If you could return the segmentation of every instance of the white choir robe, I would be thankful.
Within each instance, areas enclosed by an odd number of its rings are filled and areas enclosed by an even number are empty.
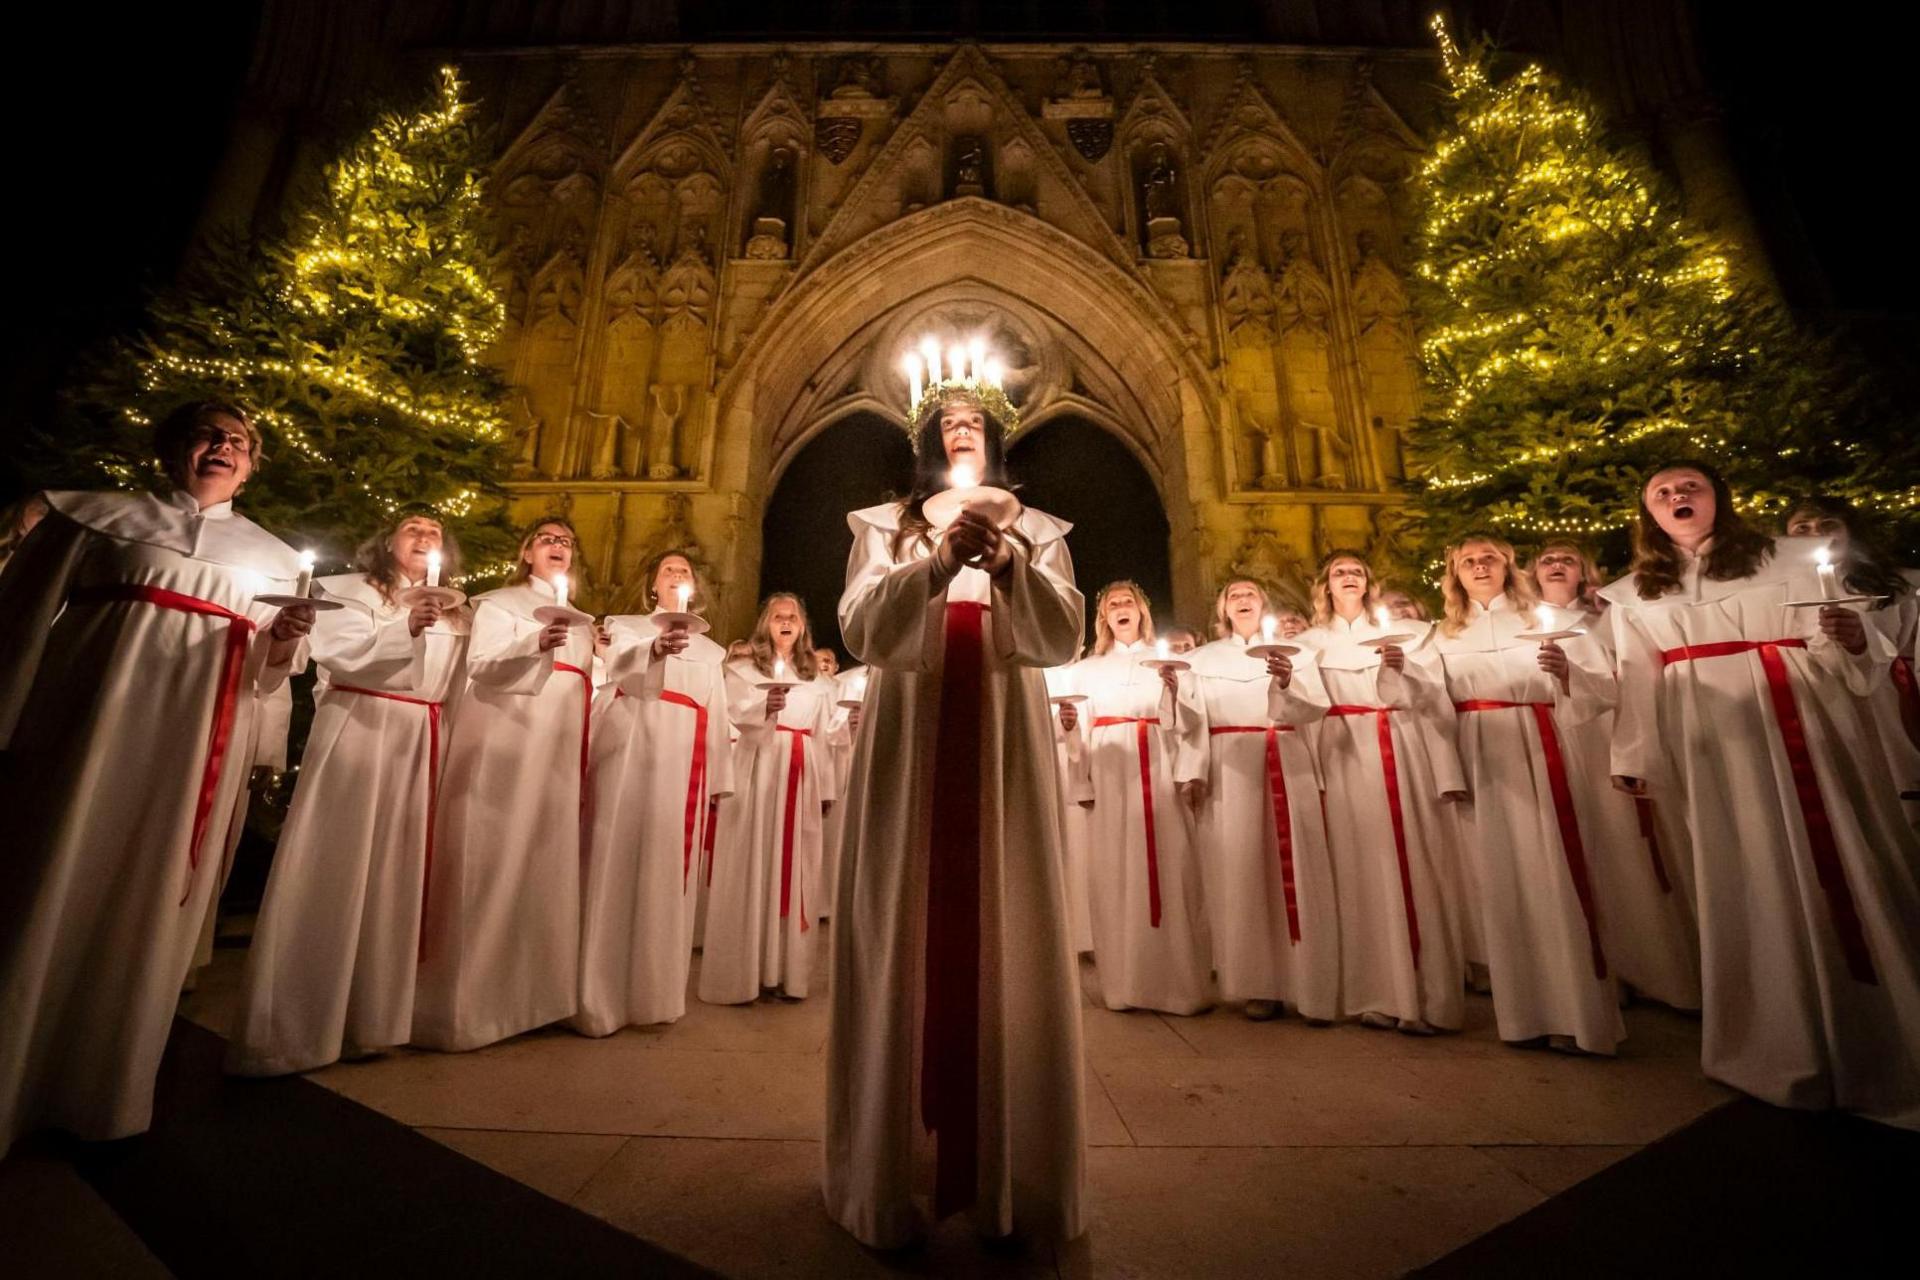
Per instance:
[[[863,700],[868,675],[864,668],[856,666],[840,672],[832,678],[835,689],[836,708],[830,729],[830,744],[833,755],[836,777],[844,781],[850,773],[854,736],[851,724],[851,708],[838,704]],[[815,878],[818,897],[814,912],[819,919],[826,919],[832,914],[832,903],[846,812],[845,804],[835,804],[824,819],[820,868]]]
[[[579,1007],[570,1025],[588,1035],[605,1036],[625,1026],[676,1021],[685,1011],[701,865],[711,799],[730,793],[733,787],[723,649],[704,635],[691,636],[684,652],[654,661],[650,650],[661,629],[651,616],[618,616],[608,619],[613,638],[606,663],[613,694],[593,726],[588,846],[584,872]]]
[[[1559,642],[1577,671],[1565,718],[1557,717],[1598,901],[1605,954],[1618,979],[1643,996],[1684,1011],[1700,1008],[1699,953],[1691,903],[1691,847],[1680,824],[1670,821],[1664,808],[1626,795],[1610,785],[1610,759],[1617,694],[1610,626],[1600,614],[1587,614],[1577,621],[1587,634]],[[1558,614],[1571,622],[1571,610]]]
[[[1199,811],[1197,826],[1205,900],[1209,909],[1214,967],[1224,999],[1283,1001],[1308,1018],[1331,1020],[1339,1016],[1339,915],[1315,759],[1303,729],[1323,718],[1329,704],[1309,650],[1292,656],[1294,672],[1284,689],[1268,675],[1264,660],[1246,655],[1249,640],[1229,635],[1190,653],[1209,743],[1208,794]],[[1287,839],[1282,846],[1270,774],[1268,728],[1280,766]]]
[[[1213,1004],[1209,932],[1191,813],[1179,795],[1178,784],[1206,777],[1205,726],[1191,672],[1181,672],[1179,694],[1167,690],[1158,671],[1142,664],[1155,657],[1155,646],[1142,641],[1083,659],[1074,669],[1076,690],[1089,696],[1080,709],[1088,738],[1095,806],[1091,812],[1088,873],[1090,914],[1102,1000],[1109,1009],[1145,1008],[1186,1016]],[[1138,720],[1147,720],[1148,774],[1143,785]],[[1149,804],[1153,821],[1152,862],[1146,820]],[[1101,718],[1123,720],[1101,726]]]
[[[1879,608],[1869,607],[1863,615],[1867,623],[1887,640],[1895,655],[1887,679],[1876,681],[1869,695],[1876,730],[1894,780],[1903,793],[1920,793],[1920,744],[1913,735],[1920,732],[1920,674],[1915,665],[1916,648],[1920,648],[1920,591],[1911,590]],[[1905,800],[1905,810],[1910,823],[1920,824],[1920,798]],[[1909,583],[1920,588],[1920,573],[1909,569],[1903,572]]]
[[[1074,952],[1091,956],[1094,949],[1089,903],[1088,867],[1092,801],[1091,758],[1087,743],[1088,724],[1078,718],[1072,731],[1059,727],[1060,704],[1050,703],[1054,718],[1055,754],[1062,801],[1062,853],[1070,933]],[[1073,685],[1073,663],[1045,669],[1049,698],[1076,695]],[[1083,716],[1087,702],[1083,694],[1075,704],[1076,713]]]
[[[1516,637],[1536,627],[1533,615],[1517,610],[1504,593],[1487,605],[1468,601],[1468,620],[1456,635],[1436,627],[1432,647],[1442,661],[1447,690],[1458,714],[1456,740],[1473,800],[1464,817],[1465,853],[1474,871],[1498,1033],[1507,1042],[1523,1042],[1550,1035],[1569,1036],[1584,1051],[1610,1055],[1625,1034],[1616,980],[1607,961],[1600,920],[1605,909],[1591,868],[1594,852],[1574,799],[1556,703],[1566,701],[1558,684],[1539,667],[1540,644]],[[1509,702],[1523,705],[1473,710],[1474,702]],[[1543,732],[1536,707],[1545,708],[1548,730]],[[1573,680],[1590,678],[1577,668]]]
[[[228,1071],[249,1076],[285,1075],[405,1044],[411,1036],[423,899],[430,853],[430,825],[450,722],[446,705],[462,673],[468,626],[464,610],[447,615],[416,637],[409,632],[407,606],[387,602],[363,574],[319,578],[315,585],[345,608],[318,614],[309,649],[320,670],[314,715],[296,788],[276,849],[251,945],[227,1058]]]
[[[848,645],[873,670],[854,762],[832,947],[832,1017],[828,1048],[824,1191],[829,1214],[861,1242],[883,1249],[903,1245],[917,1230],[915,1194],[932,1183],[937,1139],[924,1125],[920,1084],[926,1019],[927,929],[935,787],[967,785],[960,778],[935,776],[949,603],[984,603],[980,708],[977,1027],[974,1224],[985,1234],[1075,1238],[1085,1227],[1083,1066],[1075,962],[1070,949],[1057,820],[1059,797],[1043,668],[1069,661],[1080,645],[1083,600],[1074,585],[1064,523],[1030,508],[1019,515],[1010,564],[997,578],[966,567],[941,590],[932,575],[928,546],[916,540],[893,555],[901,508],[892,503],[850,514],[854,540],[839,616]]]
[[[572,627],[564,644],[548,652],[537,647],[543,627],[533,612],[555,602],[548,582],[535,578],[475,597],[466,673],[446,761],[433,867],[428,882],[424,948],[416,994],[413,1042],[429,1049],[463,1052],[573,1016],[577,1001],[584,782],[591,685],[592,631],[586,626]]]
[[[831,679],[800,680],[788,689],[786,705],[773,723],[766,716],[767,692],[758,686],[773,680],[746,658],[725,665],[728,712],[741,738],[734,759],[735,794],[721,805],[725,816],[709,889],[698,996],[707,1003],[732,1004],[752,1002],[767,988],[797,999],[810,993],[816,886],[823,829],[822,805],[839,795],[829,737],[836,693]]]
[[[50,512],[9,562],[0,583],[0,791],[10,824],[0,870],[0,1152],[30,1129],[54,1126],[91,1141],[143,1132],[150,1124],[154,1080],[178,1002],[245,801],[261,706],[302,659],[300,645],[287,665],[268,665],[273,608],[254,602],[258,593],[291,591],[300,568],[295,552],[221,502],[201,510],[189,495],[54,492]],[[206,601],[252,624],[140,600],[98,598],[98,593],[132,586]],[[212,731],[222,705],[230,708],[229,732],[216,778],[209,766]],[[192,839],[204,781],[212,784],[197,850]],[[223,675],[231,670],[233,698],[222,703]]]
[[[1451,717],[1438,657],[1427,642],[1431,624],[1394,619],[1385,631],[1364,617],[1349,621],[1337,617],[1302,634],[1298,641],[1315,650],[1315,663],[1333,708],[1319,726],[1320,770],[1325,789],[1327,830],[1339,902],[1343,1016],[1373,1013],[1458,1030],[1464,1019],[1464,965],[1457,910],[1464,888],[1458,883],[1460,822],[1443,793],[1464,788],[1440,706]],[[1360,643],[1370,638],[1407,633],[1405,670],[1397,673],[1383,667],[1377,651]],[[1386,709],[1397,787],[1387,791],[1378,713],[1337,714],[1341,707]],[[1396,800],[1402,838],[1397,841],[1393,817]]]
[[[1655,600],[1642,600],[1630,577],[1606,588],[1621,683],[1611,772],[1645,780],[1656,805],[1673,807],[1692,837],[1703,982],[1703,1068],[1710,1077],[1781,1106],[1849,1109],[1911,1129],[1920,1125],[1920,840],[1905,819],[1863,698],[1892,656],[1870,625],[1867,654],[1853,656],[1818,634],[1818,610],[1785,608],[1786,601],[1819,597],[1813,555],[1824,539],[1780,538],[1770,561],[1746,579],[1712,582],[1692,560],[1678,588]],[[1674,652],[1687,646],[1795,641],[1787,647],[1684,656]],[[1810,835],[1822,813],[1831,832],[1831,860]],[[1795,777],[1796,760],[1810,776],[1804,797]]]

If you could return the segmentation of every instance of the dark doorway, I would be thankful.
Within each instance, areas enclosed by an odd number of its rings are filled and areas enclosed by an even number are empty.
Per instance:
[[[1170,624],[1173,620],[1168,525],[1161,499],[1151,477],[1120,439],[1086,419],[1064,416],[1016,438],[1008,462],[1024,502],[1074,525],[1067,539],[1078,583],[1088,605],[1087,642],[1092,638],[1091,611],[1097,591],[1107,582],[1127,577],[1138,582],[1152,600],[1157,627]]]
[[[876,414],[855,414],[835,423],[809,441],[784,471],[764,514],[760,598],[776,591],[791,591],[803,599],[816,643],[835,648],[847,662],[836,615],[853,538],[846,522],[847,513],[905,494],[912,479],[912,449],[903,428]]]

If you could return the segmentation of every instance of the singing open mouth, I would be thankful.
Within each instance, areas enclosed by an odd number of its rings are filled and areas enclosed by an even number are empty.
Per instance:
[[[235,469],[233,461],[225,456],[209,455],[203,458],[198,465],[198,470],[202,475],[217,469],[225,469],[231,471]]]
[[[1695,513],[1695,508],[1690,504],[1681,504],[1671,508],[1671,513],[1675,519],[1684,521],[1692,519]]]

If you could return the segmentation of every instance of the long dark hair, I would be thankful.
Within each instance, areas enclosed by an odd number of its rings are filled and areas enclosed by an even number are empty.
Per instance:
[[[914,469],[909,494],[901,500],[902,516],[891,550],[895,561],[900,560],[904,549],[917,539],[932,547],[933,529],[923,512],[926,499],[948,488],[948,468],[941,427],[945,403],[935,403],[916,427]],[[985,441],[985,463],[980,484],[1013,490],[1006,463],[1005,429],[999,418],[981,406]],[[1020,537],[1015,530],[1009,536]]]
[[[1912,589],[1912,585],[1880,551],[1881,542],[1874,520],[1851,503],[1839,497],[1815,493],[1791,504],[1782,520],[1782,532],[1798,516],[1808,514],[1835,519],[1847,529],[1848,553],[1842,568],[1846,587],[1853,593],[1887,597],[1880,607],[1887,605]]]
[[[405,509],[380,530],[361,543],[356,552],[354,567],[390,606],[395,603],[395,595],[401,586],[402,570],[390,547],[393,537],[408,521],[418,519],[433,522],[441,531],[442,583],[458,578],[462,567],[461,550],[457,539],[436,514],[425,508]]]
[[[1632,574],[1641,599],[1657,599],[1680,584],[1684,557],[1669,535],[1661,529],[1646,503],[1646,484],[1665,471],[1692,470],[1707,478],[1714,497],[1716,513],[1703,573],[1711,581],[1731,581],[1752,575],[1773,553],[1773,538],[1749,525],[1734,507],[1730,489],[1722,475],[1708,463],[1691,459],[1669,461],[1647,472],[1641,484],[1633,542]]]

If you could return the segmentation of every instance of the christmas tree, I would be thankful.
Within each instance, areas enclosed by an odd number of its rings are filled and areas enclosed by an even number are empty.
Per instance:
[[[267,461],[248,485],[241,504],[253,519],[336,562],[404,507],[431,507],[464,540],[470,566],[508,545],[497,481],[508,469],[502,382],[483,357],[503,321],[503,307],[487,278],[489,251],[481,178],[482,142],[457,72],[445,67],[431,101],[413,112],[385,114],[326,168],[316,191],[290,208],[291,235],[253,239],[227,236],[208,244],[183,283],[153,300],[143,333],[118,345],[68,401],[76,420],[47,443],[50,483],[151,487],[160,481],[146,442],[150,423],[181,401],[229,398],[253,409],[266,441]]]
[[[1601,546],[1617,566],[1623,557],[1641,483],[1648,470],[1681,454],[1713,459],[1725,468],[1743,506],[1770,522],[1794,496],[1818,488],[1895,519],[1914,514],[1920,489],[1887,486],[1887,477],[1911,477],[1890,453],[1914,454],[1910,429],[1873,413],[1870,383],[1841,359],[1835,346],[1804,336],[1770,295],[1740,279],[1730,254],[1691,224],[1645,158],[1607,138],[1592,104],[1538,65],[1496,82],[1484,44],[1463,56],[1437,18],[1451,114],[1419,172],[1415,296],[1422,322],[1426,407],[1412,432],[1412,526],[1428,556],[1469,528],[1492,528],[1521,543],[1568,535]]]

